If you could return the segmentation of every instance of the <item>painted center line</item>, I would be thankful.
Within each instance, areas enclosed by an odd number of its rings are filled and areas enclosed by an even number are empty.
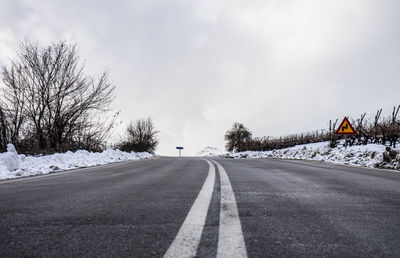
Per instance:
[[[209,172],[207,177],[196,199],[182,225],[177,235],[167,251],[164,256],[165,258],[174,257],[195,257],[200,241],[202,233],[205,223],[213,191],[215,179],[215,169],[210,161],[206,160],[209,165]]]
[[[165,254],[163,258],[178,257],[195,257],[197,252],[204,227],[213,191],[215,180],[215,168],[211,162],[207,160],[209,167],[209,173],[197,197],[174,240]],[[247,253],[242,230],[238,211],[235,196],[228,176],[224,168],[218,162],[213,161],[217,167],[220,175],[221,189],[220,216],[217,255],[218,258],[247,258]]]
[[[219,231],[218,242],[217,257],[227,257],[231,258],[238,257],[247,257],[247,253],[242,230],[236,201],[232,187],[228,176],[224,168],[217,162],[213,161],[217,165],[220,176],[221,186],[221,193],[220,216]]]

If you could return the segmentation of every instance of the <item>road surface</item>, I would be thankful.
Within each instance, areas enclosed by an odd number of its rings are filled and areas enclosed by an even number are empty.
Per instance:
[[[181,256],[214,257],[400,257],[400,173],[381,170],[356,168],[312,162],[272,160],[268,159],[252,160],[177,158],[159,158],[155,159],[121,163],[32,178],[0,182],[0,257],[177,257]]]

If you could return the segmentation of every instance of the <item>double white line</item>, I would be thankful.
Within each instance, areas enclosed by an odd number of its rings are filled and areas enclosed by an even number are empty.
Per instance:
[[[209,173],[196,199],[182,225],[177,235],[164,256],[165,258],[174,257],[195,257],[198,248],[205,223],[213,191],[215,180],[215,168],[209,160],[205,160],[209,163]],[[217,257],[247,257],[247,254],[238,211],[236,201],[229,178],[224,168],[218,163],[213,161],[217,167],[219,172],[221,184],[221,195],[220,214],[218,242]]]

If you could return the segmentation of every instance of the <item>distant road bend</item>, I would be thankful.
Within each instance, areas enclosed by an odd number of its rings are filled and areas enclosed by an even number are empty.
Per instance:
[[[262,159],[252,160],[181,158],[161,158],[121,163],[44,176],[0,182],[0,257],[400,257],[400,172],[357,168],[311,162]]]

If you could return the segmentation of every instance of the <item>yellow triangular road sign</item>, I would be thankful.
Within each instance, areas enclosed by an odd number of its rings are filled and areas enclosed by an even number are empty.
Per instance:
[[[348,117],[345,117],[338,128],[335,134],[349,134],[353,135],[358,133],[356,131],[353,127],[347,118]]]

